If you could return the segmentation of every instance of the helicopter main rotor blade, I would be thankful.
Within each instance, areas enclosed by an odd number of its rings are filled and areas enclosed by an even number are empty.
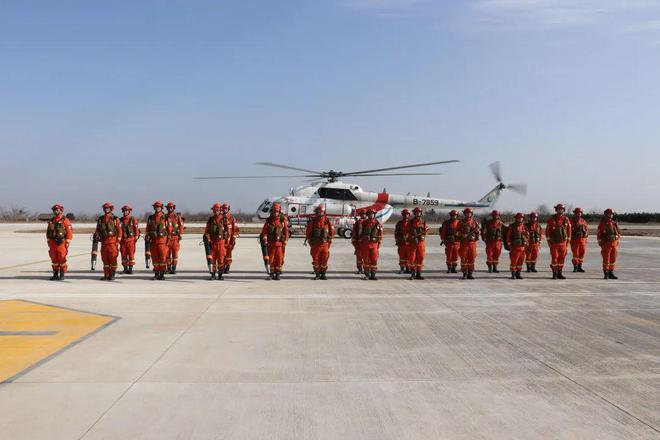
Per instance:
[[[510,185],[506,185],[506,189],[508,189],[514,192],[518,193],[522,195],[526,195],[527,191],[527,185],[525,184],[508,184]]]
[[[229,179],[259,179],[280,178],[289,178],[312,177],[321,177],[314,175],[268,175],[258,176],[252,175],[254,176],[208,176],[194,177],[194,179],[199,180]]]
[[[441,161],[424,163],[408,165],[377,169],[358,171],[342,173],[343,176],[347,176],[356,175],[354,176],[370,173],[376,173],[378,172],[394,170],[410,168],[421,167],[434,165],[461,162],[457,160],[448,160],[446,161]]]
[[[321,172],[295,167],[290,166],[286,165],[278,164],[270,162],[256,162],[257,165],[267,166],[286,169],[294,170],[309,173],[316,175],[322,176],[324,174]]]
[[[444,175],[444,173],[371,173],[367,174],[360,174],[348,176],[351,177],[362,177],[385,176],[427,176]]]
[[[497,161],[490,164],[489,167],[491,171],[497,182],[502,182],[501,169],[501,165],[499,161]]]

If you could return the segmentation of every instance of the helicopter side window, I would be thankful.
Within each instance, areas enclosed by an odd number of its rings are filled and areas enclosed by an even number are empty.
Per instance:
[[[349,189],[339,188],[330,188],[324,187],[318,189],[318,195],[323,198],[333,199],[338,200],[357,200],[354,194]]]

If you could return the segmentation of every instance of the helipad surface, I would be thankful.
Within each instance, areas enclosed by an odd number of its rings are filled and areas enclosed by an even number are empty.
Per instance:
[[[256,238],[241,237],[235,255],[234,272],[223,282],[207,281],[199,237],[184,239],[179,274],[164,282],[151,281],[140,257],[140,272],[112,283],[98,281],[99,274],[89,272],[89,237],[77,235],[71,250],[71,272],[65,282],[50,282],[46,249],[41,235],[13,233],[15,226],[0,224],[0,300],[23,300],[120,319],[0,386],[0,439],[453,439],[494,438],[633,439],[660,437],[660,239],[625,238],[621,246],[619,281],[602,281],[595,243],[589,244],[587,274],[567,273],[568,281],[548,280],[546,248],[541,257],[543,272],[522,281],[510,281],[505,270],[497,276],[479,272],[475,281],[461,281],[441,270],[444,266],[437,236],[430,239],[427,280],[413,282],[393,273],[397,256],[390,239],[383,246],[380,281],[363,281],[353,274],[352,247],[341,239],[333,247],[328,281],[311,281],[308,251],[297,238],[289,244],[283,281],[264,281]]]

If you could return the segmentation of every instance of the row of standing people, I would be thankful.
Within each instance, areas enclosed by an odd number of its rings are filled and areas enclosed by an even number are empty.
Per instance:
[[[463,279],[474,279],[477,244],[480,237],[486,242],[486,258],[489,272],[497,272],[502,246],[510,251],[510,268],[513,279],[521,279],[522,266],[526,263],[528,272],[536,272],[536,263],[544,232],[534,212],[526,223],[523,213],[516,214],[515,222],[506,227],[495,210],[481,225],[474,219],[472,208],[466,208],[461,219],[455,210],[440,228],[441,244],[445,246],[447,272],[456,273],[460,258]],[[112,204],[106,202],[103,206],[104,213],[97,221],[94,240],[101,244],[101,255],[104,267],[104,280],[113,280],[117,269],[117,255],[121,254],[125,274],[132,274],[135,263],[135,243],[141,234],[137,219],[131,215],[132,209],[126,204],[122,209],[123,217],[114,217]],[[145,233],[145,253],[148,268],[150,258],[153,263],[154,279],[163,280],[166,272],[176,273],[180,240],[185,230],[184,221],[173,202],[168,203],[165,214],[161,201],[153,203],[154,213],[148,217]],[[545,232],[550,249],[553,279],[564,279],[563,268],[569,244],[573,252],[574,271],[583,272],[583,264],[589,232],[587,223],[582,217],[582,211],[577,207],[571,220],[564,213],[565,207],[560,204],[555,207],[556,213],[548,221]],[[239,229],[228,204],[215,203],[212,208],[213,215],[207,220],[203,237],[211,279],[224,279],[223,275],[229,271]],[[399,256],[400,272],[410,273],[410,279],[421,280],[426,250],[426,236],[429,230],[420,208],[414,208],[412,219],[407,209],[402,210],[402,220],[396,224],[394,234]],[[361,212],[353,227],[352,242],[354,246],[358,273],[371,280],[377,280],[379,251],[383,236],[383,225],[377,220],[373,208]],[[259,236],[270,279],[279,280],[282,273],[286,246],[290,236],[290,224],[279,204],[275,204]],[[307,224],[305,245],[309,244],[315,278],[325,280],[334,232],[334,228],[322,205],[317,207]],[[57,203],[53,208],[54,216],[48,224],[47,236],[53,271],[53,280],[63,279],[67,268],[66,256],[73,234],[71,224],[63,214],[63,207]],[[598,228],[597,238],[602,250],[604,278],[616,279],[614,272],[620,235],[612,209],[607,209]]]

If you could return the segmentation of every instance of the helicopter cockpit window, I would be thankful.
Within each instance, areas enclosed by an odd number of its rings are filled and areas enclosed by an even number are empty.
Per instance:
[[[265,213],[269,212],[270,210],[270,202],[269,200],[265,200],[262,204],[262,206],[261,211]]]
[[[318,189],[318,193],[319,197],[338,200],[357,200],[353,192],[348,189],[340,188],[331,188],[323,187]]]

